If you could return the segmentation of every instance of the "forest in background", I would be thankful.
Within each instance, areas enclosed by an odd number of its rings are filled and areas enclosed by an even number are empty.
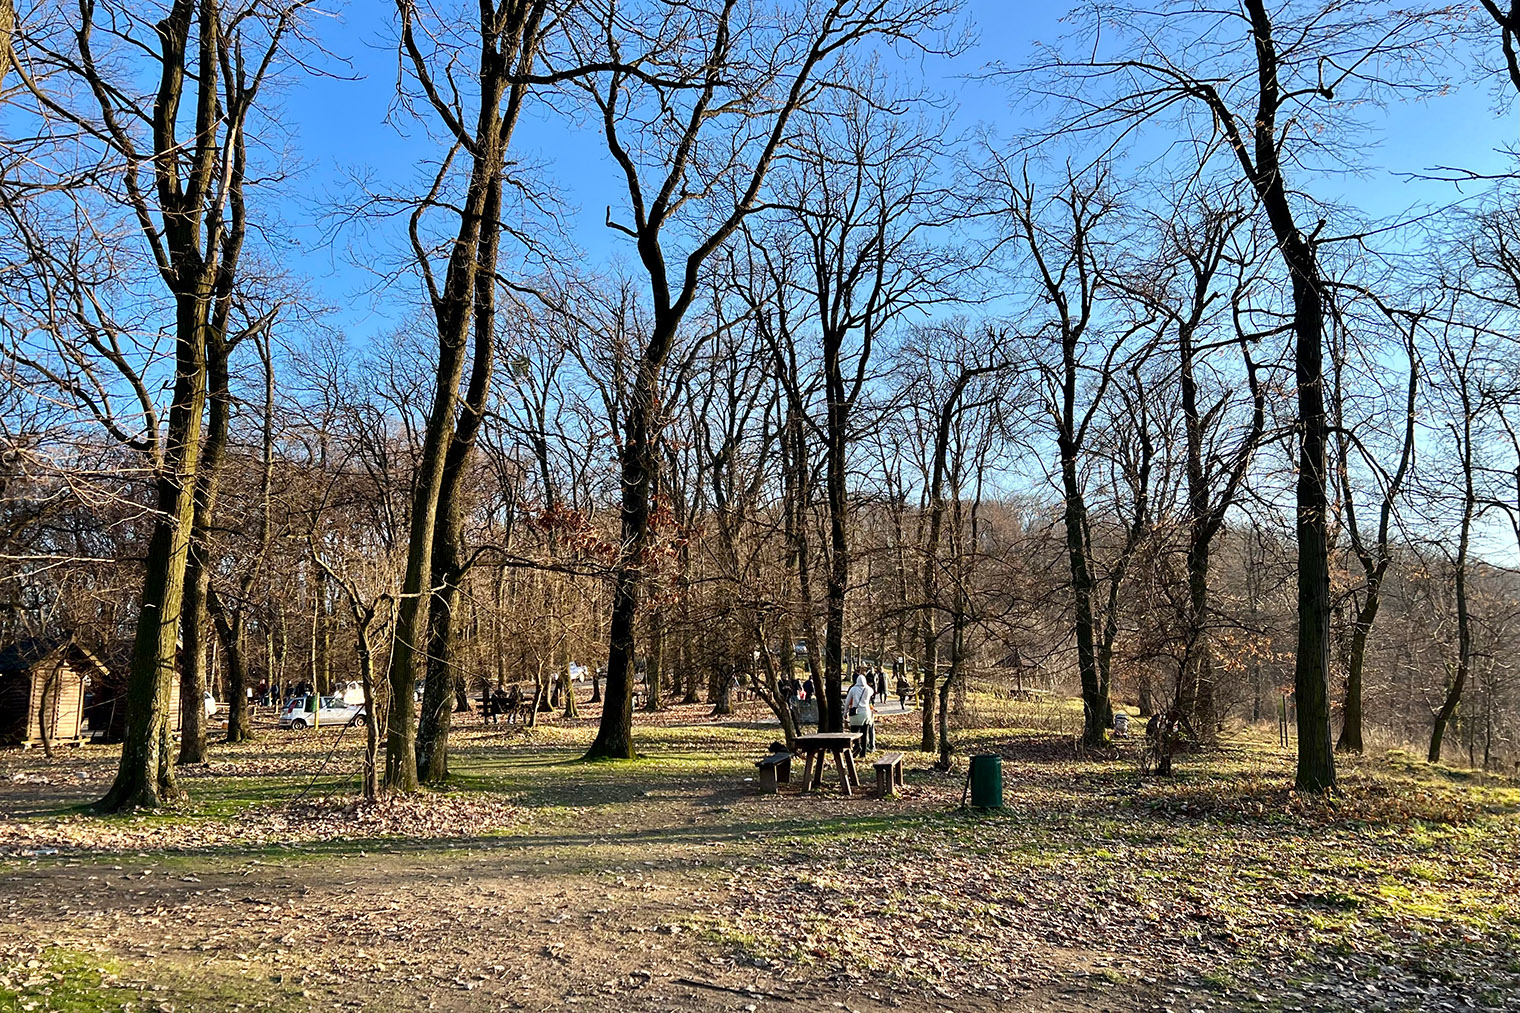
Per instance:
[[[961,52],[974,25],[952,0],[645,3],[504,0],[475,9],[397,2],[398,118],[438,141],[415,192],[371,192],[362,179],[321,213],[365,239],[387,229],[411,254],[399,268],[418,304],[394,336],[358,343],[337,332],[260,217],[301,179],[279,119],[278,88],[324,62],[321,11],[302,0],[177,0],[148,7],[97,1],[16,9],[5,81],[0,422],[0,639],[75,634],[119,670],[128,720],[120,773],[104,807],[155,805],[178,796],[174,769],[215,751],[196,705],[173,742],[168,700],[237,699],[260,682],[364,683],[372,721],[370,792],[446,780],[450,715],[491,686],[518,684],[548,696],[574,663],[607,670],[596,756],[632,756],[633,698],[725,701],[736,679],[768,701],[790,739],[781,681],[804,666],[819,678],[826,726],[838,728],[850,658],[903,659],[922,676],[923,748],[951,761],[957,687],[1080,693],[1089,748],[1106,743],[1115,700],[1155,716],[1160,750],[1208,744],[1222,723],[1293,710],[1303,789],[1334,786],[1333,750],[1406,743],[1490,769],[1520,760],[1520,696],[1510,650],[1520,595],[1520,390],[1513,325],[1520,275],[1511,182],[1453,168],[1450,205],[1389,222],[1317,195],[1325,179],[1374,167],[1373,112],[1461,87],[1485,89],[1513,116],[1516,20],[1497,7],[1407,9],[1348,2],[1072,13],[1070,38],[998,73],[1037,125],[965,137],[946,133],[945,97],[925,92],[913,67]],[[599,133],[619,172],[606,186],[607,227],[626,242],[627,260],[589,264],[563,236],[552,161],[511,148],[526,107]]]

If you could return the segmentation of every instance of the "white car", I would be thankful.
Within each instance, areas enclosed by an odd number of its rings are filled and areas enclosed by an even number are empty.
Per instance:
[[[320,712],[316,708],[316,699],[309,696],[297,696],[289,701],[278,717],[278,727],[302,730],[315,725],[319,727],[338,727],[351,724],[362,725],[368,720],[363,707],[347,704],[339,697],[320,697]]]

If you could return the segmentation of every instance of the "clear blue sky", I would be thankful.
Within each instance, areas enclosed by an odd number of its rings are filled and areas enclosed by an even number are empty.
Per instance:
[[[404,220],[396,218],[360,234],[348,229],[332,245],[323,245],[317,221],[333,198],[352,198],[354,175],[369,176],[381,189],[388,183],[414,190],[419,159],[440,149],[403,115],[395,117],[406,133],[386,121],[393,101],[397,63],[393,45],[393,8],[389,3],[350,2],[337,17],[318,26],[318,34],[331,51],[350,65],[327,64],[345,77],[306,79],[286,86],[280,100],[282,117],[305,166],[283,217],[291,227],[288,266],[307,276],[319,294],[337,309],[336,322],[361,342],[397,325],[416,303],[417,292],[409,280],[388,292],[373,292],[374,278],[353,263],[357,258],[392,267],[404,253]],[[1485,89],[1469,85],[1441,98],[1390,109],[1375,136],[1380,146],[1367,160],[1378,167],[1364,178],[1324,180],[1327,197],[1339,188],[1343,199],[1371,217],[1398,215],[1411,207],[1442,203],[1458,196],[1450,186],[1409,181],[1401,177],[1442,163],[1497,169],[1494,149],[1517,138],[1513,108],[1502,120],[1493,113],[1493,96]],[[984,125],[1006,135],[1023,125],[1009,100],[1008,83],[971,79],[990,62],[1017,64],[1029,57],[1035,41],[1053,42],[1068,5],[1047,0],[1016,4],[1001,0],[969,0],[966,13],[978,40],[974,48],[954,63],[927,67],[933,87],[957,98],[963,128]],[[610,257],[626,244],[602,226],[604,207],[620,203],[619,181],[595,128],[573,127],[560,118],[536,117],[521,128],[513,143],[516,154],[544,164],[572,207],[569,230],[591,259]],[[1462,84],[1469,71],[1454,67],[1455,84]]]

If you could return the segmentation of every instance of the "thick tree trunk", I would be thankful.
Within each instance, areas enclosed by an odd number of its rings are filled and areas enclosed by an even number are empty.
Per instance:
[[[201,764],[207,760],[207,721],[203,701],[207,686],[207,653],[212,641],[212,623],[206,609],[209,584],[210,529],[217,504],[221,472],[229,433],[231,405],[229,366],[230,349],[224,336],[213,335],[207,343],[207,389],[208,415],[196,474],[192,540],[187,561],[183,611],[183,667],[180,680],[181,718],[181,742],[178,764]]]
[[[1212,646],[1206,622],[1210,560],[1210,547],[1195,530],[1191,533],[1187,556],[1189,590],[1186,634],[1188,638],[1178,703],[1183,714],[1187,715],[1190,725],[1204,743],[1214,742],[1217,722],[1215,711],[1215,690],[1212,663]]]
[[[178,297],[176,372],[163,460],[157,483],[157,513],[148,547],[141,604],[126,688],[126,728],[117,774],[111,788],[96,805],[97,811],[110,812],[136,807],[155,808],[180,797],[169,754],[171,704],[186,571],[193,529],[194,493],[206,389],[204,309],[209,292]]]
[[[1295,359],[1299,405],[1299,452],[1296,488],[1297,514],[1296,532],[1299,549],[1298,588],[1299,627],[1295,665],[1295,697],[1298,737],[1298,767],[1295,785],[1301,790],[1322,792],[1334,788],[1336,780],[1330,725],[1329,681],[1332,607],[1329,573],[1327,431],[1322,363],[1322,315],[1317,268],[1306,246],[1301,246],[1299,258],[1292,258],[1296,341]]]
[[[843,708],[843,656],[850,557],[848,534],[849,512],[847,477],[848,402],[840,362],[840,351],[844,334],[826,333],[824,337],[824,357],[827,392],[827,450],[825,463],[826,493],[830,538],[826,590],[825,669],[820,727],[827,732],[842,732],[846,726]]]
[[[442,475],[444,429],[451,421],[455,389],[463,369],[462,341],[456,350],[445,341],[440,360],[437,388],[420,461],[410,523],[408,560],[397,613],[389,671],[389,696],[384,787],[399,792],[415,791],[419,785],[416,757],[417,719],[413,701],[419,674],[423,674],[430,624],[432,558],[437,501]]]
[[[1296,489],[1299,556],[1298,589],[1299,634],[1295,662],[1295,688],[1298,736],[1298,767],[1295,785],[1301,790],[1322,792],[1335,788],[1336,778],[1330,727],[1329,681],[1332,607],[1329,572],[1327,433],[1322,362],[1322,314],[1317,273],[1310,254],[1308,262],[1300,265],[1294,276],[1296,349],[1295,360],[1299,399],[1300,448]]]
[[[635,650],[634,632],[638,614],[645,553],[648,548],[651,496],[657,478],[658,460],[653,448],[663,366],[674,338],[678,318],[657,320],[644,354],[640,361],[630,401],[623,445],[620,449],[621,479],[620,553],[614,572],[606,688],[599,730],[585,758],[633,759],[636,755],[632,744],[632,704]]]
[[[208,758],[207,721],[203,702],[208,683],[207,673],[208,647],[211,641],[209,617],[205,606],[209,577],[205,564],[205,551],[193,537],[188,560],[183,604],[181,668],[178,690],[181,716],[181,740],[176,764],[181,765],[204,764]]]
[[[1076,644],[1084,713],[1083,743],[1090,746],[1106,744],[1107,738],[1107,720],[1111,707],[1100,677],[1095,640],[1093,600],[1096,585],[1091,575],[1087,544],[1087,522],[1085,502],[1079,485],[1076,450],[1063,439],[1061,450],[1062,477],[1065,494],[1064,524],[1074,603]]]
[[[435,786],[445,783],[448,777],[448,740],[454,701],[454,646],[457,639],[454,618],[459,602],[459,588],[453,584],[445,584],[435,594],[429,614],[427,673],[421,704],[416,744],[418,777],[422,783]]]
[[[609,637],[609,656],[602,714],[597,735],[587,753],[587,759],[606,758],[631,759],[635,756],[632,741],[632,684],[634,648],[633,627],[638,607],[638,572],[625,566],[615,573]],[[647,523],[647,505],[641,510],[636,503],[632,504],[625,483],[623,528],[626,537],[630,529],[639,530]]]

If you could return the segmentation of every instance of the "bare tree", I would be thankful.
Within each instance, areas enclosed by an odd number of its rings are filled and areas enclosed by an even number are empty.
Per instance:
[[[810,322],[816,322],[824,386],[824,420],[815,427],[824,444],[825,513],[827,524],[822,705],[824,730],[843,731],[842,678],[851,554],[848,445],[857,423],[856,409],[866,385],[874,345],[897,321],[947,299],[958,258],[949,241],[932,231],[946,220],[947,189],[935,179],[944,125],[912,119],[912,102],[898,103],[868,83],[877,71],[868,65],[858,82],[803,116],[803,137],[787,155],[787,170],[776,177],[774,199],[789,226],[797,230],[803,266],[795,272],[800,287],[813,303]],[[925,706],[933,694],[934,668],[926,668]]]
[[[236,5],[214,0],[174,0],[158,13],[118,4],[82,3],[68,32],[20,33],[21,65],[69,75],[80,87],[58,99],[40,87],[31,87],[43,114],[74,125],[84,142],[119,173],[119,193],[174,307],[172,393],[163,430],[144,375],[134,371],[121,349],[112,307],[85,292],[76,300],[86,348],[116,371],[141,404],[141,421],[130,434],[112,423],[107,389],[84,389],[64,380],[64,389],[79,392],[108,429],[145,454],[155,479],[156,512],[128,681],[126,736],[116,780],[97,808],[106,812],[135,806],[154,807],[181,794],[173,776],[168,716],[185,593],[185,573],[192,539],[211,343],[225,339],[246,229],[247,133],[257,98],[306,5],[302,0],[285,3]],[[156,86],[144,93],[136,82],[145,64]],[[193,108],[188,125],[180,110],[187,99]]]
[[[586,756],[631,758],[634,634],[658,463],[657,426],[664,395],[663,372],[686,316],[698,294],[707,265],[755,209],[765,178],[792,135],[792,118],[835,82],[839,55],[864,43],[923,45],[920,35],[936,28],[955,7],[953,0],[832,0],[825,4],[798,4],[781,16],[745,0],[703,0],[637,12],[618,12],[599,26],[587,45],[605,46],[608,61],[617,61],[625,49],[639,47],[663,52],[668,81],[640,78],[618,69],[594,76],[585,89],[601,121],[607,146],[626,183],[628,221],[607,223],[633,241],[649,286],[650,330],[639,351],[620,451],[622,512],[620,558],[615,570],[609,646],[607,696],[598,733]],[[690,251],[673,265],[664,244],[683,232]]]
[[[1443,392],[1449,400],[1442,423],[1456,465],[1455,490],[1449,493],[1457,500],[1457,526],[1455,548],[1440,545],[1449,558],[1455,595],[1456,656],[1447,662],[1443,700],[1433,718],[1428,754],[1429,763],[1440,762],[1446,730],[1460,707],[1473,666],[1473,619],[1469,589],[1473,527],[1483,507],[1480,464],[1482,432],[1481,419],[1493,409],[1487,388],[1490,363],[1485,352],[1486,336],[1480,329],[1454,324],[1444,328],[1436,341]]]
[[[1172,214],[1159,224],[1161,247],[1125,286],[1162,321],[1158,338],[1167,352],[1175,348],[1175,377],[1182,420],[1185,485],[1182,523],[1185,540],[1186,593],[1180,597],[1181,641],[1177,651],[1177,679],[1159,737],[1167,741],[1184,723],[1202,741],[1212,741],[1217,721],[1213,649],[1209,634],[1217,618],[1210,615],[1210,570],[1214,543],[1245,484],[1252,459],[1266,428],[1265,391],[1247,346],[1256,337],[1242,332],[1249,281],[1249,256],[1235,245],[1245,214],[1185,189]],[[1231,414],[1239,398],[1238,375],[1220,356],[1229,350],[1239,354],[1244,372],[1247,415],[1238,432],[1230,432]],[[1164,743],[1163,766],[1169,763],[1172,747]],[[1186,209],[1196,201],[1198,212]]]
[[[530,93],[544,35],[557,13],[546,0],[504,0],[482,6],[472,24],[473,36],[456,47],[448,43],[454,26],[433,27],[422,23],[429,12],[410,0],[397,0],[403,63],[421,91],[421,102],[444,127],[451,151],[440,162],[431,190],[412,210],[409,230],[414,256],[432,308],[438,342],[435,379],[415,484],[406,572],[399,597],[390,662],[385,787],[400,792],[416,790],[419,779],[437,783],[447,777],[447,735],[452,708],[452,625],[461,579],[460,483],[486,406],[494,357],[497,268],[502,230],[506,153],[525,101]],[[436,254],[424,231],[427,212],[447,208],[458,223],[443,251],[443,277],[440,285],[433,265]],[[444,196],[459,151],[468,159],[468,175],[462,200],[452,204]],[[476,66],[465,99],[452,73],[459,60]],[[427,674],[420,729],[412,707],[415,687],[424,667]],[[467,361],[472,362],[468,389],[460,395]]]
[[[1347,537],[1364,576],[1359,600],[1354,603],[1355,615],[1349,652],[1341,732],[1335,746],[1338,752],[1363,752],[1363,699],[1364,673],[1369,637],[1382,603],[1382,588],[1394,558],[1391,549],[1395,513],[1415,456],[1420,364],[1417,341],[1423,313],[1416,311],[1399,313],[1374,297],[1379,316],[1401,331],[1408,374],[1403,388],[1401,438],[1397,460],[1391,472],[1379,467],[1367,440],[1358,435],[1347,415],[1350,381],[1348,374],[1347,320],[1337,311],[1339,340],[1332,342],[1332,417],[1337,443],[1336,475]],[[1370,541],[1358,517],[1356,484],[1352,481],[1351,464],[1358,454],[1376,477],[1377,528]]]
[[[1374,98],[1394,88],[1435,88],[1435,82],[1417,76],[1427,41],[1440,36],[1439,14],[1390,10],[1372,3],[1331,3],[1274,14],[1265,0],[1243,0],[1239,8],[1221,11],[1193,2],[1153,11],[1125,12],[1116,20],[1096,11],[1106,39],[1081,63],[1056,60],[1066,83],[1058,86],[1078,108],[1072,125],[1081,130],[1129,132],[1135,125],[1172,113],[1182,117],[1181,129],[1196,139],[1197,171],[1206,173],[1218,154],[1229,161],[1252,193],[1271,232],[1288,281],[1297,401],[1296,532],[1299,548],[1299,617],[1295,675],[1298,739],[1297,788],[1325,792],[1335,787],[1335,762],[1331,743],[1329,689],[1332,603],[1329,576],[1329,431],[1323,363],[1327,293],[1319,258],[1326,218],[1306,230],[1299,221],[1316,213],[1291,186],[1287,171],[1315,157],[1344,158],[1344,150],[1332,150],[1362,98]],[[1117,28],[1118,50],[1109,49],[1109,28]],[[1195,110],[1206,115],[1205,125],[1187,119]]]
[[[1105,744],[1111,722],[1111,657],[1117,629],[1115,607],[1128,563],[1149,523],[1149,477],[1154,448],[1149,445],[1148,425],[1137,421],[1136,468],[1124,476],[1134,480],[1132,506],[1120,547],[1102,572],[1094,542],[1085,475],[1093,449],[1091,441],[1108,408],[1107,400],[1128,372],[1138,383],[1140,376],[1131,339],[1150,331],[1150,319],[1130,320],[1107,313],[1103,303],[1117,293],[1110,283],[1106,231],[1119,213],[1103,169],[1087,180],[1072,176],[1055,196],[1041,202],[1023,166],[1016,174],[1007,163],[995,158],[982,175],[984,213],[1003,215],[1034,276],[1037,300],[1049,317],[1039,321],[1036,341],[1048,340],[1049,348],[1037,348],[1034,359],[1041,389],[1039,412],[1053,432],[1059,459],[1057,481],[1063,497],[1062,524],[1066,544],[1078,668],[1084,706],[1083,741],[1089,745]],[[1145,406],[1144,396],[1134,392],[1137,405]]]
[[[1004,357],[1004,335],[988,327],[969,332],[963,324],[923,329],[912,338],[915,354],[905,378],[913,393],[915,421],[930,434],[925,463],[925,518],[920,575],[923,685],[921,749],[926,752],[940,751],[941,765],[948,767],[951,748],[946,707],[954,680],[960,674],[968,615],[968,561],[977,551],[976,522],[993,433],[1000,432],[999,418],[989,416],[986,409],[994,405],[1006,406],[1006,392],[988,381],[1009,369],[1010,363]],[[940,640],[948,629],[951,641],[949,675],[939,683]],[[970,533],[963,522],[963,489],[969,482],[975,490]],[[948,560],[943,549],[947,533],[952,544]]]

